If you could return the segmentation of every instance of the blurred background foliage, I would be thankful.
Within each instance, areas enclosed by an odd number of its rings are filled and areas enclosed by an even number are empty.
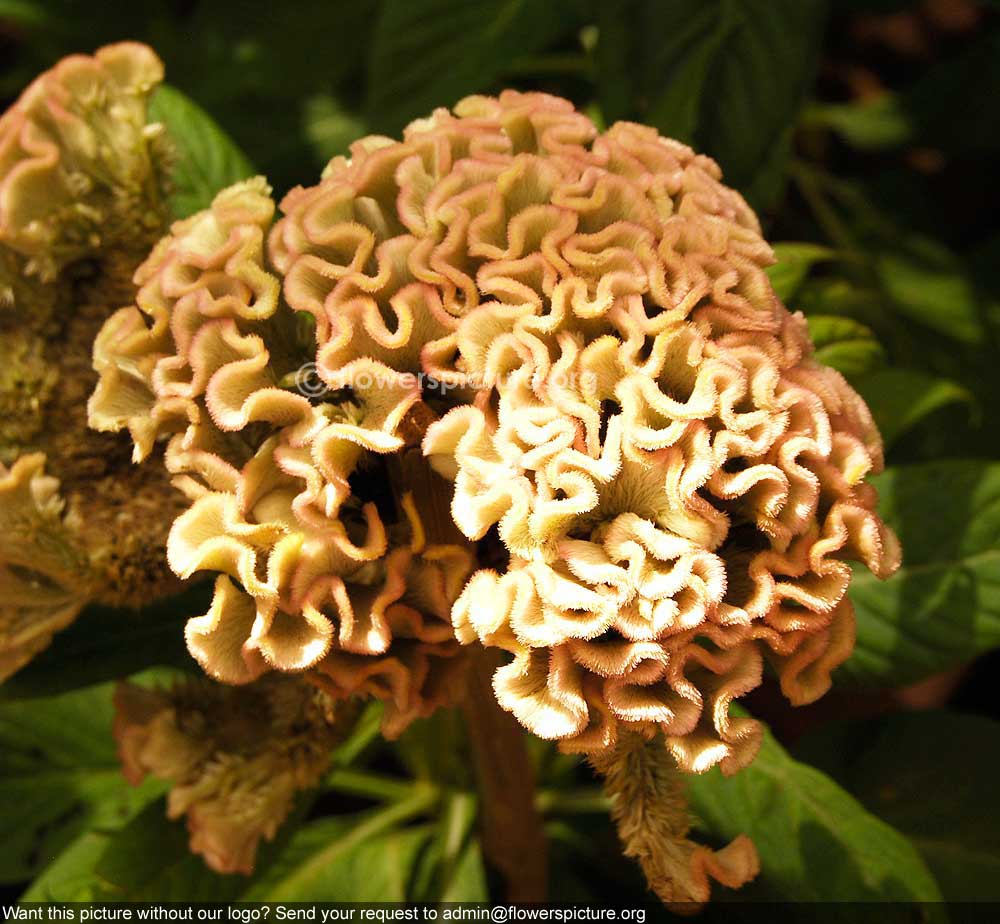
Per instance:
[[[365,133],[397,134],[408,121],[469,94],[515,87],[565,95],[601,125],[625,118],[645,122],[717,158],[730,182],[757,208],[778,257],[771,279],[785,304],[806,314],[821,360],[841,370],[869,401],[886,441],[888,471],[877,479],[889,519],[904,541],[905,566],[885,585],[860,572],[850,592],[859,612],[858,647],[831,695],[808,710],[788,710],[769,685],[747,701],[775,730],[756,764],[729,782],[712,773],[691,784],[698,827],[713,844],[746,830],[760,847],[764,873],[739,899],[1000,899],[1000,807],[991,775],[1000,755],[994,648],[1000,646],[1000,362],[1000,235],[995,217],[1000,209],[1000,3],[983,0],[301,0],[161,0],[107,4],[74,0],[0,0],[0,99],[9,104],[32,78],[64,55],[129,37],[152,44],[166,64],[168,83],[153,103],[181,150],[174,209],[181,216],[205,205],[219,186],[259,170],[279,193],[314,182],[326,161]],[[498,893],[475,836],[476,801],[454,715],[419,723],[394,747],[379,740],[371,713],[337,755],[326,783],[268,847],[253,879],[215,877],[187,852],[184,831],[163,819],[162,788],[127,789],[116,768],[107,681],[158,665],[190,666],[179,642],[183,619],[198,603],[188,600],[122,623],[122,614],[92,611],[0,692],[0,881],[11,896],[151,898],[484,898]],[[619,851],[595,783],[581,765],[533,741],[551,850],[553,898],[589,902],[642,900],[645,886]]]

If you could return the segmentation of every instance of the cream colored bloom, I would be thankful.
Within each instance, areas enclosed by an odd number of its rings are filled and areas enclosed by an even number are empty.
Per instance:
[[[532,731],[578,751],[611,747],[622,731],[661,729],[681,767],[700,772],[719,762],[730,773],[753,758],[760,735],[753,721],[728,719],[728,703],[760,683],[762,653],[773,661],[792,702],[810,702],[828,689],[830,671],[851,652],[854,617],[846,596],[852,558],[885,577],[898,564],[898,545],[874,513],[875,496],[862,478],[881,467],[881,444],[866,407],[838,374],[813,362],[804,322],[779,304],[762,269],[773,259],[754,216],[737,193],[721,185],[716,164],[642,126],[618,123],[603,135],[562,100],[507,92],[498,99],[473,98],[410,129],[404,145],[378,148],[361,166],[372,189],[393,190],[388,179],[376,180],[375,159],[393,163],[400,219],[415,238],[407,267],[424,277],[462,322],[447,344],[432,347],[449,382],[476,390],[476,398],[431,427],[423,447],[441,472],[456,481],[452,516],[469,539],[484,539],[494,527],[510,558],[506,571],[479,571],[469,583],[453,613],[459,637],[505,648],[514,658],[495,675],[496,696]],[[475,294],[442,269],[447,262],[475,281]]]
[[[161,230],[166,174],[162,126],[147,123],[147,104],[150,93],[163,78],[163,66],[151,49],[138,43],[126,42],[101,48],[93,57],[73,54],[35,80],[12,108],[0,118],[0,242],[27,258],[27,273],[51,282],[66,265],[124,246],[130,250]]]
[[[129,429],[137,462],[146,458],[159,440],[166,440],[165,463],[191,505],[173,524],[167,546],[169,565],[183,579],[202,571],[219,572],[212,609],[187,624],[188,649],[210,675],[227,683],[246,683],[269,671],[316,671],[329,691],[341,697],[364,692],[386,700],[385,731],[394,735],[413,717],[426,714],[450,696],[455,670],[443,663],[457,653],[449,612],[471,568],[470,554],[461,548],[426,541],[416,508],[401,490],[397,509],[380,512],[374,500],[361,497],[354,483],[384,455],[404,448],[398,429],[420,395],[417,382],[365,355],[322,369],[327,395],[314,401],[293,389],[296,369],[323,351],[327,330],[306,328],[282,298],[280,280],[263,250],[275,207],[260,177],[220,192],[210,209],[176,224],[139,271],[137,304],[110,317],[95,343],[94,362],[101,379],[90,401],[90,424],[100,430]]]
[[[296,670],[313,667],[331,651],[379,654],[387,649],[381,594],[393,583],[390,550],[413,535],[396,510],[396,536],[373,505],[357,504],[351,483],[364,461],[401,452],[400,426],[420,398],[439,415],[422,444],[432,464],[455,483],[452,516],[467,539],[488,542],[495,534],[505,566],[474,574],[451,613],[458,638],[504,648],[513,656],[494,678],[498,700],[535,733],[584,752],[613,746],[620,732],[661,730],[681,767],[701,771],[719,763],[730,773],[753,758],[760,736],[755,722],[728,719],[728,703],[760,683],[763,655],[775,663],[789,699],[804,703],[821,695],[854,641],[847,558],[886,576],[898,563],[898,545],[874,513],[875,496],[862,479],[881,466],[880,441],[865,405],[837,373],[814,362],[803,321],[777,302],[763,269],[773,257],[747,204],[720,182],[716,164],[642,126],[620,123],[602,135],[564,100],[509,92],[496,99],[474,97],[410,126],[401,142],[367,137],[329,165],[320,184],[288,194],[276,225],[260,180],[222,193],[211,210],[175,228],[142,270],[139,304],[109,321],[94,354],[103,379],[90,407],[96,426],[130,428],[141,458],[159,435],[171,433],[167,461],[194,503],[171,533],[171,562],[181,575],[205,568],[229,574],[201,631],[228,640],[227,656],[200,655],[211,670],[246,679],[268,666]],[[312,361],[328,392],[312,402],[286,388],[297,359]],[[331,575],[370,601],[359,624],[350,591],[318,590]],[[312,316],[316,343],[304,346],[289,308]]]
[[[877,517],[875,492],[863,479],[882,467],[881,441],[866,407],[841,376],[815,362],[803,319],[780,305],[763,270],[774,259],[753,213],[709,159],[642,126],[620,123],[603,133],[563,99],[509,91],[496,98],[472,97],[409,126],[402,140],[366,137],[329,164],[320,183],[287,194],[276,222],[268,188],[260,178],[221,192],[209,210],[175,226],[140,271],[137,304],[110,318],[93,353],[101,380],[89,407],[94,427],[130,431],[140,460],[166,440],[165,463],[192,504],[172,527],[168,553],[176,573],[218,572],[213,608],[187,625],[188,646],[209,674],[228,682],[248,683],[269,670],[306,671],[336,698],[362,692],[386,699],[389,734],[446,700],[454,675],[454,639],[504,649],[512,657],[493,677],[497,700],[535,734],[592,756],[614,793],[628,793],[636,742],[666,740],[653,767],[734,772],[754,758],[762,732],[756,720],[730,716],[730,702],[760,685],[764,658],[772,662],[790,701],[806,703],[822,695],[854,644],[854,616],[846,593],[854,560],[884,578],[899,564],[899,544]],[[711,877],[736,886],[756,873],[756,855],[743,838],[717,854],[689,843],[681,815],[637,817],[627,805],[616,812],[623,838],[663,898],[704,901]],[[455,487],[409,485],[414,432],[429,464]],[[442,488],[464,545],[426,515]],[[675,792],[656,771],[641,770],[643,799]],[[314,368],[323,388],[303,395],[293,389],[304,362]],[[471,541],[484,568],[472,575]]]

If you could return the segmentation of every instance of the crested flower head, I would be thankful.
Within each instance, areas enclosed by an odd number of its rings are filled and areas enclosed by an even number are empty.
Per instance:
[[[493,678],[498,701],[533,732],[578,752],[610,749],[622,733],[661,734],[683,770],[736,770],[753,758],[760,735],[755,721],[729,717],[729,703],[761,683],[763,657],[773,662],[787,696],[796,704],[820,697],[853,645],[853,613],[846,595],[852,559],[884,577],[898,564],[899,545],[875,514],[876,495],[863,479],[882,465],[880,440],[867,408],[839,374],[815,362],[803,319],[780,305],[763,270],[774,258],[745,200],[722,184],[716,163],[640,125],[620,123],[603,133],[564,100],[509,91],[497,98],[473,97],[409,126],[402,140],[366,137],[328,165],[320,184],[288,193],[278,222],[262,180],[225,190],[210,210],[175,227],[139,273],[139,303],[109,320],[94,350],[101,381],[90,407],[94,426],[131,431],[139,459],[165,437],[167,464],[193,503],[172,529],[168,553],[176,572],[221,571],[212,611],[188,625],[188,645],[211,674],[235,682],[268,670],[319,669],[339,692],[389,660],[400,637],[419,650],[447,642],[436,618],[448,608],[457,639],[502,648],[512,656]],[[465,582],[469,555],[429,533],[399,462],[423,430],[422,450],[438,475],[454,482],[450,509],[455,526],[490,565]],[[304,360],[320,387],[292,389]]]
[[[853,559],[885,577],[898,564],[898,544],[874,513],[875,493],[863,480],[882,465],[880,440],[866,406],[837,373],[814,362],[803,319],[780,305],[763,270],[774,258],[745,200],[722,184],[716,163],[642,126],[619,123],[603,134],[564,100],[507,91],[497,99],[475,97],[409,126],[401,142],[367,137],[329,165],[320,185],[289,194],[270,246],[290,305],[316,318],[318,373],[333,386],[361,355],[391,370],[418,373],[426,402],[445,414],[429,428],[422,447],[439,473],[455,481],[451,515],[466,537],[493,547],[499,566],[474,574],[452,611],[458,637],[506,649],[513,657],[494,677],[497,699],[534,733],[580,751],[607,749],[622,731],[662,732],[683,769],[735,769],[752,759],[760,734],[754,721],[729,718],[728,704],[760,683],[763,655],[773,661],[789,699],[804,703],[821,695],[853,645],[853,615],[846,593]]]
[[[148,46],[126,42],[99,49],[94,56],[75,55],[65,58],[30,85],[12,108],[0,118],[0,242],[25,256],[27,272],[49,282],[67,265],[118,246],[133,247],[155,235],[161,226],[165,176],[162,163],[166,155],[161,126],[147,124],[147,102],[150,94],[163,78],[162,64]]]
[[[507,91],[498,98],[472,97],[408,126],[401,141],[368,136],[327,166],[320,183],[288,193],[277,218],[267,185],[259,178],[220,192],[211,208],[175,226],[137,273],[137,303],[112,315],[96,340],[93,359],[101,379],[89,405],[92,427],[131,433],[138,461],[165,442],[165,464],[191,505],[171,526],[167,555],[176,574],[217,573],[213,606],[186,626],[189,650],[211,676],[228,683],[250,683],[270,671],[305,672],[336,700],[361,693],[385,699],[388,734],[454,696],[457,642],[497,647],[511,656],[492,678],[497,701],[533,733],[587,754],[606,778],[623,841],[665,901],[704,902],[712,879],[736,887],[757,873],[757,856],[744,837],[718,853],[691,843],[674,770],[734,772],[754,758],[762,732],[753,719],[730,715],[730,703],[761,683],[764,657],[771,661],[789,700],[804,704],[823,694],[854,643],[854,616],[847,595],[852,560],[885,577],[899,564],[899,544],[875,514],[876,492],[863,479],[882,467],[880,439],[867,408],[839,374],[815,362],[804,319],[784,309],[763,270],[774,259],[753,213],[709,159],[640,125],[619,123],[602,133],[564,99]]]
[[[5,362],[0,378],[0,462],[5,489],[0,490],[0,518],[9,528],[0,546],[0,580],[4,629],[0,629],[0,678],[19,666],[91,599],[113,605],[133,605],[176,587],[176,581],[163,564],[164,519],[175,511],[166,478],[156,471],[135,472],[119,440],[87,430],[85,404],[93,382],[90,354],[95,333],[113,309],[133,298],[132,275],[141,257],[166,226],[167,161],[161,125],[148,123],[148,97],[162,77],[162,66],[152,50],[132,42],[101,48],[93,57],[74,54],[37,79],[0,118],[0,348]],[[45,509],[29,503],[23,484],[53,486]],[[33,586],[45,605],[36,606],[26,588]]]
[[[412,718],[429,713],[450,693],[454,665],[444,665],[458,649],[450,624],[450,609],[471,569],[470,555],[462,548],[428,541],[415,504],[405,493],[394,499],[379,486],[380,457],[405,446],[397,430],[419,396],[419,386],[364,356],[310,397],[296,389],[296,371],[316,355],[316,330],[290,309],[263,245],[275,211],[267,185],[260,177],[220,192],[211,208],[175,225],[139,270],[137,304],[111,316],[95,342],[94,362],[101,378],[90,402],[90,424],[100,430],[129,430],[137,462],[145,459],[159,440],[166,440],[165,464],[191,505],[173,524],[167,545],[168,563],[181,578],[203,571],[218,573],[211,610],[187,624],[189,651],[212,677],[230,683],[248,683],[267,671],[314,671],[334,695],[373,694],[387,701],[385,731],[395,734]]]

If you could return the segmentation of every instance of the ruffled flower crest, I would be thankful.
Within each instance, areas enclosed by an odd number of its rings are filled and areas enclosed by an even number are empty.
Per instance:
[[[65,58],[30,85],[15,105],[0,118],[0,242],[27,258],[26,272],[51,282],[68,265],[120,246],[134,247],[162,227],[161,205],[166,189],[168,149],[162,139],[162,126],[146,122],[149,94],[163,79],[163,66],[151,49],[138,43],[126,42],[99,49],[94,56],[76,55]]]
[[[813,362],[804,323],[776,300],[763,269],[773,258],[755,217],[738,194],[722,185],[714,162],[641,126],[619,123],[603,134],[560,99],[509,92],[497,99],[473,98],[410,128],[402,146],[380,146],[370,158],[396,159],[400,219],[421,239],[408,250],[439,266],[444,250],[476,284],[476,296],[459,301],[460,287],[437,283],[441,299],[463,315],[455,334],[433,349],[442,379],[475,396],[429,428],[423,448],[439,472],[455,481],[452,517],[468,539],[487,540],[494,529],[510,558],[506,568],[474,574],[452,613],[459,639],[505,648],[514,658],[495,675],[496,697],[534,733],[581,752],[613,747],[623,731],[662,732],[682,769],[701,772],[718,763],[729,773],[751,761],[760,740],[756,722],[728,718],[728,702],[760,684],[762,653],[774,662],[790,700],[806,703],[826,692],[830,671],[851,652],[854,617],[846,596],[852,558],[886,577],[898,564],[898,544],[874,513],[875,495],[862,479],[882,466],[880,440],[865,405],[838,374]],[[458,126],[478,137],[451,160],[437,152],[457,148]],[[404,157],[414,147],[437,153],[437,159]],[[440,162],[454,165],[445,176],[425,175]],[[406,264],[414,274],[425,265],[411,256]]]
[[[89,407],[95,427],[131,432],[139,460],[166,439],[165,463],[192,504],[172,527],[167,554],[176,573],[218,572],[213,607],[187,625],[188,647],[211,676],[247,684],[270,670],[305,671],[336,699],[360,692],[387,700],[386,731],[392,734],[451,695],[456,639],[509,652],[492,679],[497,701],[533,733],[590,756],[607,779],[622,837],[666,901],[704,901],[711,878],[736,887],[756,873],[756,855],[744,838],[715,853],[691,844],[681,812],[636,815],[629,803],[680,799],[672,771],[734,773],[754,758],[762,733],[755,719],[730,715],[730,703],[759,685],[767,657],[792,703],[814,701],[854,645],[854,615],[846,594],[853,560],[884,578],[899,564],[899,545],[875,513],[877,497],[864,478],[882,467],[881,442],[866,406],[840,375],[814,361],[804,321],[778,301],[763,269],[774,259],[753,213],[711,160],[642,126],[619,122],[603,133],[563,99],[508,91],[498,98],[474,97],[408,126],[401,141],[366,137],[328,165],[319,184],[288,193],[275,223],[267,186],[259,179],[223,191],[209,210],[176,226],[140,271],[137,304],[108,321],[93,352],[102,379]],[[434,524],[426,500],[442,490],[441,477],[451,481],[451,524]],[[411,484],[418,443],[426,476]],[[489,568],[473,571],[470,541]]]
[[[370,693],[386,700],[385,730],[394,735],[411,719],[437,707],[450,695],[454,670],[442,664],[458,651],[450,624],[450,609],[473,565],[466,550],[425,541],[419,515],[403,496],[388,522],[373,500],[361,499],[354,485],[383,455],[403,448],[400,426],[420,395],[416,381],[366,355],[337,366],[318,362],[321,386],[311,401],[302,371],[315,355],[323,355],[329,330],[304,324],[284,300],[281,282],[263,248],[275,211],[266,183],[259,177],[220,192],[210,209],[176,224],[137,273],[138,302],[111,317],[95,342],[94,363],[101,379],[90,401],[90,422],[96,429],[130,431],[137,462],[146,458],[160,439],[166,439],[165,464],[192,504],[173,524],[167,544],[168,563],[184,579],[200,571],[218,572],[212,607],[187,626],[188,648],[210,676],[228,683],[249,683],[268,671],[314,671],[337,697]]]

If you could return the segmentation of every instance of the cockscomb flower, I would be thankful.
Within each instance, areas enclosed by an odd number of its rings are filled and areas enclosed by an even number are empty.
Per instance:
[[[147,123],[147,104],[150,93],[163,78],[163,66],[151,49],[138,43],[126,42],[99,49],[94,56],[70,55],[34,81],[0,121],[0,240],[27,259],[26,272],[49,282],[66,266],[124,245],[131,250],[160,231],[163,219],[162,204],[166,190],[168,148],[162,140],[162,125]]]
[[[412,658],[452,644],[447,612],[458,640],[503,649],[512,657],[493,677],[497,701],[537,735],[591,756],[615,796],[649,740],[674,770],[734,772],[754,758],[761,732],[755,720],[729,716],[730,702],[760,684],[764,656],[774,664],[788,699],[799,704],[820,697],[853,645],[853,613],[846,595],[852,559],[886,577],[899,561],[898,543],[875,514],[876,496],[863,479],[882,465],[880,440],[866,406],[837,373],[815,362],[803,319],[780,305],[763,270],[774,259],[753,213],[709,160],[643,126],[620,123],[603,133],[563,99],[508,91],[496,99],[475,96],[407,127],[402,140],[365,137],[328,165],[319,184],[286,195],[278,222],[261,179],[222,192],[210,210],[175,227],[139,273],[138,307],[118,312],[103,329],[93,354],[102,379],[90,407],[97,428],[131,431],[139,459],[166,438],[166,464],[193,504],[171,529],[169,557],[176,572],[221,571],[211,611],[188,624],[188,645],[211,675],[244,683],[271,669],[314,672],[334,695],[409,690],[433,675]],[[690,845],[685,820],[670,812],[644,829],[627,807],[617,814],[623,838],[662,895],[704,900],[709,877],[737,886],[756,871],[752,848],[742,840],[716,856]],[[644,798],[679,789],[656,769],[644,774]],[[470,554],[448,536],[456,529],[487,567],[469,578]],[[434,499],[449,497],[451,524],[436,517]],[[302,387],[303,360],[320,387]],[[415,441],[422,446],[424,469],[413,465]]]
[[[314,671],[334,695],[372,694],[386,700],[385,733],[396,734],[409,720],[436,707],[450,694],[455,666],[445,664],[459,649],[450,625],[450,609],[472,567],[471,555],[460,547],[429,541],[411,496],[375,491],[384,509],[380,510],[363,483],[378,481],[378,457],[405,447],[399,428],[420,395],[418,384],[362,355],[337,369],[321,368],[322,385],[312,401],[294,388],[297,370],[313,361],[326,331],[303,323],[282,297],[281,281],[264,252],[264,240],[275,213],[267,185],[260,177],[222,191],[209,209],[175,225],[137,273],[137,303],[110,318],[95,342],[94,363],[101,377],[90,403],[90,424],[99,430],[130,430],[139,462],[164,438],[166,467],[192,503],[172,526],[167,546],[169,565],[184,579],[200,571],[219,572],[211,610],[187,624],[188,648],[210,676],[228,683],[248,683],[268,671]]]
[[[60,484],[44,512],[25,504],[25,493],[13,487],[0,497],[0,518],[15,525],[0,549],[0,681],[92,599],[114,605],[134,605],[177,586],[161,558],[167,524],[177,510],[168,481],[161,472],[133,470],[124,440],[94,433],[86,427],[86,400],[95,380],[89,359],[95,334],[113,309],[133,298],[132,273],[166,225],[169,156],[161,125],[148,123],[147,100],[162,76],[162,66],[152,50],[132,42],[101,48],[93,57],[72,55],[38,78],[0,119],[0,346],[6,362],[0,380],[0,463],[11,468],[4,483]],[[30,586],[58,589],[59,607],[38,611],[21,591]],[[32,637],[31,645],[12,641]]]
[[[259,842],[271,840],[293,807],[296,794],[317,784],[329,767],[331,751],[351,729],[358,710],[352,705],[336,705],[318,688],[276,675],[245,687],[227,687],[204,680],[190,680],[160,691],[128,683],[119,684],[115,696],[115,734],[125,777],[135,786],[149,774],[171,783],[166,810],[170,818],[186,817],[192,852],[201,855],[208,866],[219,873],[252,873]]]
[[[603,134],[562,100],[507,92],[498,99],[473,98],[409,130],[429,148],[446,149],[447,139],[473,133],[455,167],[439,178],[432,170],[447,157],[400,160],[400,218],[424,236],[413,252],[448,253],[480,294],[466,308],[444,365],[456,387],[477,389],[475,400],[430,426],[423,447],[439,471],[454,479],[453,519],[469,539],[485,539],[494,529],[508,555],[507,567],[474,574],[453,612],[458,637],[506,649],[514,658],[495,674],[496,697],[533,732],[579,752],[611,748],[623,732],[662,733],[682,769],[734,771],[752,759],[760,738],[754,721],[729,718],[729,702],[760,684],[763,654],[775,663],[786,695],[797,704],[820,697],[853,644],[853,615],[846,593],[853,558],[885,577],[898,563],[898,544],[874,513],[875,495],[862,479],[882,466],[880,440],[866,407],[839,374],[813,361],[804,322],[780,305],[762,269],[774,258],[742,197],[721,184],[715,163],[643,126],[619,123]],[[455,175],[476,178],[467,190]]]

